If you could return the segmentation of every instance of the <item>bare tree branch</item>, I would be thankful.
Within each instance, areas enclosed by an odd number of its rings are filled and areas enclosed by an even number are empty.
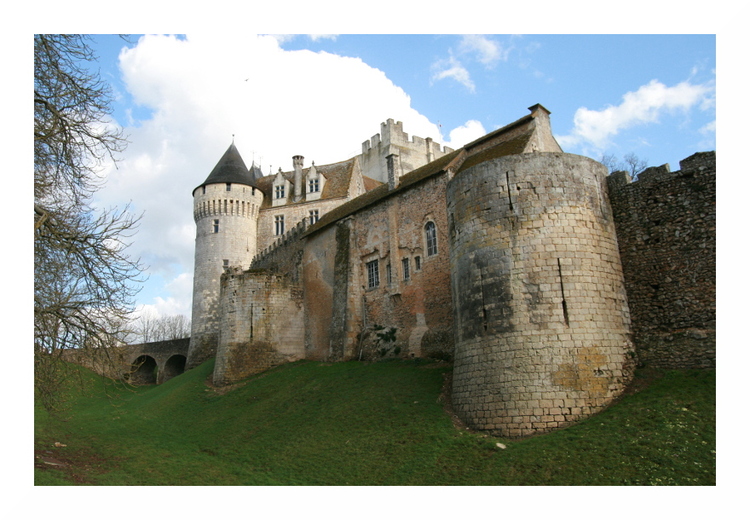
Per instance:
[[[125,209],[95,210],[91,204],[92,196],[103,186],[99,173],[104,163],[115,158],[125,147],[126,141],[121,132],[110,120],[110,91],[96,74],[92,74],[84,65],[96,59],[84,35],[35,35],[34,108],[34,294],[35,388],[37,396],[45,407],[53,410],[59,403],[59,387],[65,379],[59,359],[63,349],[98,349],[114,346],[127,334],[135,296],[139,289],[143,269],[139,261],[128,257],[126,249],[139,221]]]

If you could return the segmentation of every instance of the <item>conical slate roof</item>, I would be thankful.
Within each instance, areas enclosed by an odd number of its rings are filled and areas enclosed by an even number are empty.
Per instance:
[[[204,182],[195,189],[211,184],[234,183],[257,187],[256,178],[255,165],[253,171],[249,171],[233,142],[219,161]]]

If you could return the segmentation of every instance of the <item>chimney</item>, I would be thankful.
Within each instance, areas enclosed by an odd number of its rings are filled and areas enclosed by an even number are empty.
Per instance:
[[[396,162],[399,158],[398,154],[392,153],[386,157],[387,169],[388,182],[389,190],[395,189],[399,184],[399,176],[398,166],[399,166]]]
[[[302,177],[302,173],[304,157],[300,155],[296,155],[292,157],[293,161],[294,173],[294,196],[293,201],[296,202],[300,201],[302,197],[302,190],[303,186]]]

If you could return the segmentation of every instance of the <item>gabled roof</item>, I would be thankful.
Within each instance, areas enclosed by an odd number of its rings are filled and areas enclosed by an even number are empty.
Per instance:
[[[316,172],[325,178],[325,184],[319,200],[345,197],[349,194],[349,190],[356,165],[356,157],[336,163],[325,165],[315,165]],[[273,182],[278,173],[261,178],[257,182],[257,186],[265,195],[261,209],[272,207],[272,192]],[[284,179],[294,186],[294,172],[280,172]],[[364,177],[366,190],[381,184],[377,181]],[[303,180],[307,178],[310,167],[302,169]],[[302,190],[303,194],[302,203],[306,200],[306,190]]]
[[[257,176],[262,175],[259,170],[254,164],[252,170],[248,170],[239,152],[233,142],[219,161],[204,182],[193,190],[211,184],[234,183],[257,187]]]
[[[319,221],[305,231],[304,236],[312,234],[343,218],[394,195],[424,180],[451,170],[456,173],[475,165],[498,157],[540,151],[563,152],[552,136],[549,124],[549,110],[538,104],[528,108],[531,113],[466,145],[423,166],[414,170],[400,178],[398,186],[394,189],[389,189],[388,185],[384,184],[338,207],[322,216]]]

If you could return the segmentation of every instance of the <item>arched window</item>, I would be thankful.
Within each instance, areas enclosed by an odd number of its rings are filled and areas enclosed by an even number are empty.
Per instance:
[[[426,242],[427,256],[431,256],[436,255],[438,251],[437,244],[436,225],[431,221],[425,225],[425,234]]]

